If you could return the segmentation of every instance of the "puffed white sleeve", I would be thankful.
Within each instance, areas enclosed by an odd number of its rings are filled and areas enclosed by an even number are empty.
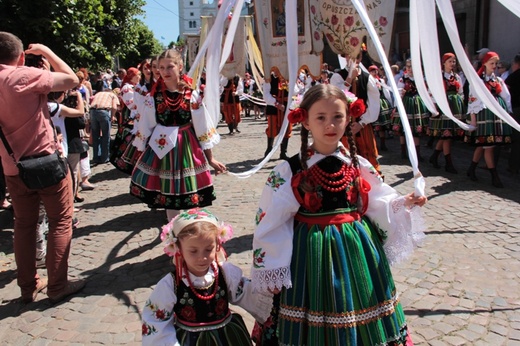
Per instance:
[[[506,104],[507,112],[512,113],[512,109],[511,96],[510,92],[507,86],[504,82],[502,78],[498,77],[497,78],[501,86],[502,92],[501,90],[500,96],[504,101]]]
[[[263,89],[263,97],[267,105],[274,106],[275,106],[276,102],[277,102],[275,98],[271,95],[271,87],[270,83],[265,82],[262,87]]]
[[[135,100],[134,101],[137,107],[137,111],[139,115],[138,123],[136,127],[135,136],[133,144],[139,151],[144,151],[147,144],[148,140],[157,124],[155,114],[155,104],[154,99],[149,93]]]
[[[470,88],[468,100],[468,105],[467,114],[476,114],[480,112],[481,110],[485,108],[484,104],[481,100],[477,98],[475,92],[474,87],[470,83]]]
[[[255,219],[256,225],[253,240],[253,261],[251,273],[254,292],[266,292],[270,289],[292,288],[290,269],[290,264],[292,253],[292,248],[294,216],[297,212],[300,206],[293,193],[291,185],[292,172],[288,162],[282,162],[269,175],[265,184]]]
[[[236,85],[235,95],[238,96],[242,95],[244,92],[243,83],[244,85],[242,78],[240,78],[237,87]]]
[[[380,95],[378,87],[377,88],[375,77],[369,76],[367,87],[367,104],[368,106],[365,113],[361,117],[360,122],[364,124],[369,124],[374,122],[378,119],[380,111]]]
[[[382,233],[384,250],[390,264],[395,264],[407,259],[414,251],[424,238],[425,222],[419,206],[415,206],[410,208],[405,206],[405,197],[401,195],[394,189],[383,181],[381,177],[369,161],[359,156],[360,170],[362,178],[371,185],[371,189],[368,194],[369,197],[366,215]]]
[[[149,298],[146,302],[142,314],[142,346],[153,345],[167,345],[180,346],[176,337],[176,332],[173,321],[174,317],[173,310],[177,300],[174,287],[174,279],[172,274],[168,274],[160,280],[154,289]]]
[[[200,96],[199,91],[193,89],[191,96],[190,104],[191,110],[192,121],[196,136],[203,150],[210,149],[220,142],[220,136],[217,131],[217,126],[207,110]]]
[[[267,320],[271,312],[273,295],[270,293],[255,293],[253,292],[251,280],[243,276],[242,271],[240,268],[228,262],[224,262],[221,267],[223,271],[226,282],[228,288],[229,302],[233,304],[241,307],[253,316],[258,322],[263,323]]]

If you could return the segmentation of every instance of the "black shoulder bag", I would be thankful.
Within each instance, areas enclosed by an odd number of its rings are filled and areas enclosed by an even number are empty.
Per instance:
[[[0,128],[0,136],[8,153],[16,164],[19,170],[19,176],[27,187],[34,190],[43,189],[57,184],[66,177],[68,170],[68,165],[65,158],[61,157],[57,151],[51,154],[23,157],[17,162],[16,161],[12,150],[5,136],[1,127]],[[54,137],[57,143],[56,134],[51,120],[51,124],[54,133]],[[51,114],[51,118],[57,111],[57,110]]]

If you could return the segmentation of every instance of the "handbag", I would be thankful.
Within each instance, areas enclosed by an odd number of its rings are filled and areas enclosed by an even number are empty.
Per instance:
[[[28,189],[43,189],[57,184],[65,178],[68,172],[68,165],[65,158],[62,158],[57,151],[51,154],[39,156],[22,157],[17,163],[13,152],[5,136],[1,127],[0,128],[0,136],[8,153],[16,164],[19,170],[19,176]],[[54,132],[55,141],[56,139],[56,133]],[[52,122],[51,125],[54,129]]]
[[[68,165],[65,159],[61,157],[57,151],[48,155],[34,157],[34,156],[21,158],[17,164],[19,171],[19,176],[28,189],[43,189],[57,184],[66,177],[68,170]]]

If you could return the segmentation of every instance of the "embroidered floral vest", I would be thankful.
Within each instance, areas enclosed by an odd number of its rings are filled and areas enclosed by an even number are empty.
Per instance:
[[[196,326],[201,324],[214,325],[218,325],[224,321],[230,314],[227,292],[227,287],[222,270],[219,267],[219,276],[217,292],[214,298],[207,301],[197,298],[190,288],[181,280],[179,284],[176,288],[177,303],[175,305],[174,309],[176,324],[181,329],[183,325],[190,326]],[[200,295],[210,294],[213,292],[216,281],[206,289],[200,290],[196,290]]]

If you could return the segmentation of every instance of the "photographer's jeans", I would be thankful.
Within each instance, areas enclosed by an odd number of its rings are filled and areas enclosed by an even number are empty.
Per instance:
[[[111,124],[111,110],[94,109],[90,109],[91,121],[91,131],[93,150],[93,157],[92,159],[94,163],[105,163],[109,161],[110,134]]]

